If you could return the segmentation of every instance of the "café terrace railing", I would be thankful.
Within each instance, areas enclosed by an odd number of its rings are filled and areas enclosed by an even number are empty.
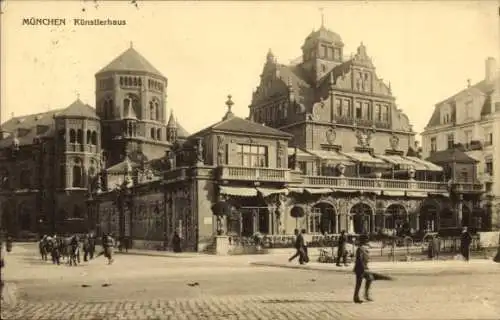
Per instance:
[[[267,181],[286,182],[290,182],[290,170],[282,168],[275,168],[253,167],[229,166],[223,166],[219,168],[219,178],[225,180],[233,180],[256,181]]]
[[[366,178],[346,177],[321,176],[304,176],[304,185],[317,186],[334,187],[350,189],[377,190],[411,190],[420,191],[443,192],[448,192],[448,184],[443,182],[418,181],[416,180],[401,180]]]
[[[448,183],[444,182],[409,180],[349,177],[302,175],[297,172],[293,172],[289,169],[281,168],[276,168],[229,166],[221,166],[216,168],[216,178],[223,180],[250,181],[263,181],[289,183],[295,184],[306,187],[321,187],[358,190],[383,190],[429,192],[445,193],[450,191]],[[477,193],[483,191],[483,185],[479,183],[456,182],[451,185],[454,191]],[[164,173],[164,179],[169,181],[182,180],[186,177],[188,168],[184,167],[179,167]]]

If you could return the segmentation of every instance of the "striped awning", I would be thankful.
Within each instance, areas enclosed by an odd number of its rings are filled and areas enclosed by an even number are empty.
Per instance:
[[[362,152],[352,152],[348,153],[341,153],[343,154],[354,161],[369,165],[371,165],[379,167],[390,167],[390,163],[387,163],[386,161],[374,157],[368,153]]]
[[[316,189],[310,188],[305,188],[304,190],[309,193],[312,194],[323,194],[332,193],[334,190],[330,188],[320,188]]]
[[[416,157],[403,157],[415,163],[415,170],[420,171],[427,171],[442,172],[443,168],[432,163],[428,161],[423,160]]]
[[[398,165],[407,169],[414,168],[415,168],[415,162],[412,161],[404,158],[402,156],[396,155],[373,155],[377,158],[381,159],[394,165]]]
[[[323,161],[332,163],[337,164],[352,165],[353,163],[349,158],[342,154],[336,151],[320,150],[307,150],[309,153],[314,155],[321,159]]]
[[[295,154],[295,150],[297,153],[297,158],[305,159],[304,158],[310,159],[314,159],[315,156],[302,149],[298,148],[289,147],[287,151],[288,152],[288,156],[291,156]]]
[[[254,188],[236,187],[220,186],[220,193],[222,194],[234,196],[247,197],[252,197],[257,196],[257,189]]]
[[[258,187],[257,190],[263,197],[266,197],[275,194],[283,194],[287,195],[289,191],[285,188],[281,189],[265,188],[262,188]]]

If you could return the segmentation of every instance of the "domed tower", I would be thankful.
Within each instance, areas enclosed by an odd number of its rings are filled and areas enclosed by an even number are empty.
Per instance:
[[[91,184],[101,169],[101,128],[99,116],[96,114],[95,109],[78,99],[60,112],[54,115],[56,134],[55,152],[56,156],[55,170],[56,174],[56,189],[82,196],[82,201],[84,200]],[[62,208],[59,205],[59,210],[63,210],[68,213],[78,209],[72,208]],[[80,212],[84,212],[84,208],[80,207]]]
[[[343,50],[344,44],[340,36],[336,33],[325,28],[322,21],[321,27],[316,31],[311,32],[307,38],[306,38],[302,47],[303,59],[302,67],[310,76],[310,80],[314,82],[320,79],[332,69],[343,62]]]
[[[97,113],[101,117],[103,129],[103,137],[102,144],[106,154],[107,166],[115,164],[123,160],[126,153],[130,156],[131,160],[136,162],[140,159],[153,159],[162,157],[166,147],[171,146],[166,137],[166,92],[168,80],[139,53],[131,45],[129,48],[96,74],[96,105]]]

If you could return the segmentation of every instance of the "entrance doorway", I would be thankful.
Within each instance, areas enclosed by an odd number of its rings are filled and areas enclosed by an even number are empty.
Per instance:
[[[312,215],[310,216],[309,227],[309,232],[311,233],[334,234],[338,232],[337,229],[336,213],[335,209],[331,204],[324,202],[319,202],[313,206],[312,211]]]
[[[367,233],[371,231],[370,219],[373,212],[370,206],[364,203],[358,203],[351,208],[350,213],[352,220],[352,225],[354,233],[359,234]]]

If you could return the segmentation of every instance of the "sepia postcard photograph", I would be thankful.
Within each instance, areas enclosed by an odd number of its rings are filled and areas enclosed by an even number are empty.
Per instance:
[[[189,320],[500,319],[500,0],[291,1],[0,0],[0,178],[1,320]]]

